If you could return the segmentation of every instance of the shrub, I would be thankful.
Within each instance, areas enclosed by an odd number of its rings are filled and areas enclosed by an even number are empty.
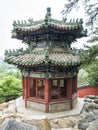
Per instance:
[[[10,75],[5,77],[4,77],[0,83],[0,102],[8,101],[12,99],[14,99],[18,97],[22,94],[22,91],[21,80],[16,78],[16,77],[12,75],[13,76]]]

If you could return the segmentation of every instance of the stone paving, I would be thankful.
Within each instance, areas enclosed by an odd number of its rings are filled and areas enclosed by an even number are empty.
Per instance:
[[[48,117],[46,118],[51,119],[63,117],[76,115],[80,114],[84,105],[84,103],[83,98],[78,98],[78,102],[72,110],[60,112],[54,113],[47,113],[36,111],[34,109],[34,111],[24,107],[24,102],[21,96],[20,98],[19,98],[15,100],[16,110],[17,112],[25,114],[34,116],[34,118],[43,118]]]

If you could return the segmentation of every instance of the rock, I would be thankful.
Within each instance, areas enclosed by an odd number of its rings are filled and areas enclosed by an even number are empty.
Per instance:
[[[95,99],[96,96],[94,95],[90,95],[86,96],[86,98]]]
[[[61,129],[62,127],[62,129],[66,128],[66,129],[71,127],[71,128],[75,126],[80,118],[81,117],[77,116],[72,117],[74,116],[70,116],[68,117],[57,119],[55,119],[51,120],[51,124],[52,128],[58,129],[57,128]],[[75,129],[75,128],[74,127],[74,129]]]
[[[9,104],[15,104],[15,100],[11,100],[10,99]]]
[[[0,124],[2,124],[2,122],[6,119],[4,118],[0,118]]]
[[[4,111],[0,111],[0,118],[2,116],[3,112]]]
[[[47,118],[43,120],[43,121],[45,125],[44,128],[45,126],[45,130],[51,130],[51,127],[50,122]]]
[[[80,129],[72,128],[63,128],[57,129],[53,128],[52,130],[78,130]]]
[[[78,128],[84,130],[89,126],[89,123],[86,122],[86,120],[80,120],[78,123]]]
[[[9,100],[8,112],[11,113],[15,113],[16,111],[15,100],[11,100],[10,102]]]
[[[63,119],[58,119],[58,123],[61,129],[62,128],[69,128],[74,126],[75,124],[74,120],[72,123],[71,119],[67,118],[61,118]]]
[[[33,116],[29,116],[29,117],[22,118],[22,122],[29,123],[27,124],[35,125],[41,130],[51,130],[51,126],[50,121],[46,118],[41,118],[43,119],[35,118],[35,120]]]
[[[98,117],[98,109],[94,109],[93,112],[95,115],[96,113]]]
[[[71,124],[72,122],[72,127],[74,127],[81,118],[78,116],[73,116],[75,117],[71,116],[67,119],[70,120]]]
[[[85,103],[84,108],[84,110],[88,112],[92,109],[93,109],[93,105],[92,107],[91,103],[87,103],[89,102]]]
[[[95,99],[98,99],[98,96],[96,96]]]
[[[21,122],[19,122],[15,120],[10,119],[6,119],[0,126],[0,130],[39,130],[36,126],[32,126],[32,125]]]
[[[98,119],[94,121],[88,126],[89,127],[85,130],[98,130]]]
[[[88,114],[85,118],[86,122],[91,122],[95,120],[96,119],[95,114]]]
[[[10,113],[4,113],[1,118],[12,118],[10,117],[16,118],[16,114]]]
[[[97,120],[98,116],[98,109],[96,109],[95,108],[94,113],[96,117]]]
[[[23,118],[27,118],[28,115],[26,115],[22,113],[6,113],[2,114],[2,116],[0,118],[0,125],[2,122],[3,121],[7,118],[14,119],[18,121],[22,121]]]
[[[89,124],[95,120],[96,120],[96,118],[95,114],[91,113],[87,113],[89,114],[86,114],[86,116],[83,116],[83,119],[79,120],[78,125],[77,125],[79,129],[85,130],[89,125]],[[84,111],[84,113],[85,113],[85,112]]]
[[[83,120],[88,114],[88,112],[87,111],[83,111],[80,115],[80,116]]]
[[[58,121],[51,120],[50,123],[51,123],[51,127],[55,129],[60,128],[59,123],[58,125]],[[57,119],[56,118],[56,120],[57,120]]]
[[[94,104],[94,108],[97,109],[98,109],[98,104]]]
[[[98,109],[98,104],[92,103],[87,103],[89,102],[85,103],[84,108],[84,110],[88,112],[94,110],[94,109]]]
[[[14,113],[16,114],[10,113],[6,113],[2,114],[2,116],[0,118],[0,124],[7,118],[11,118],[12,120],[12,118],[17,120],[20,121],[22,119],[20,118],[25,118],[26,115],[19,113]]]
[[[98,99],[96,99],[95,98],[94,103],[98,104]]]
[[[0,104],[0,110],[2,110],[7,107],[8,107],[9,103],[7,102],[3,102],[5,103]]]
[[[93,100],[88,98],[84,99],[85,102],[93,102]]]
[[[13,114],[3,114],[0,118],[0,124],[2,124],[2,122],[6,119],[10,118],[14,118]]]

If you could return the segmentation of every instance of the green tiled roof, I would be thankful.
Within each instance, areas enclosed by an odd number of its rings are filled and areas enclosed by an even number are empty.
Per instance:
[[[47,12],[46,16],[44,17],[46,18],[38,21],[33,21],[33,19],[29,19],[28,21],[14,21],[13,23],[12,38],[15,38],[20,40],[27,41],[24,39],[27,39],[29,41],[34,41],[34,40],[36,37],[37,34],[38,36],[42,34],[44,35],[44,36],[40,36],[43,37],[45,36],[45,34],[49,34],[50,36],[50,32],[52,35],[52,33],[56,35],[57,34],[59,33],[59,35],[61,34],[65,35],[66,38],[66,33],[68,33],[68,35],[74,35],[75,39],[81,37],[86,36],[86,32],[83,29],[83,25],[82,27],[83,22],[82,19],[78,20],[79,19],[75,20],[69,20],[71,21],[67,22],[66,19],[64,19],[60,20],[54,19],[51,18],[51,14]]]
[[[51,18],[51,22],[48,23],[48,26],[51,28],[57,29],[61,29],[62,31],[71,30],[77,29],[78,30],[79,29],[81,24],[74,22],[76,23],[71,22],[73,23],[68,22],[70,23],[63,23],[62,21],[60,22],[56,21],[58,22],[54,22]],[[44,21],[40,23],[39,21],[39,24],[35,24],[37,23],[35,22],[30,25],[28,23],[27,25],[21,24],[17,24],[19,23],[14,24],[15,28],[14,29],[19,31],[23,31],[27,32],[25,31],[36,32],[38,30],[42,29],[46,27],[46,24],[44,20],[42,20]]]
[[[75,66],[80,65],[80,61],[78,56],[75,56],[70,48],[71,43],[75,41],[76,41],[76,39],[81,37],[86,33],[84,32],[83,31],[83,25],[82,27],[83,22],[82,19],[74,21],[67,22],[66,19],[60,20],[52,19],[51,16],[50,8],[48,8],[47,13],[44,20],[34,21],[31,19],[29,19],[28,22],[24,21],[17,21],[19,22],[14,21],[13,24],[14,27],[12,31],[12,37],[21,40],[23,42],[28,44],[28,48],[25,50],[21,49],[14,51],[16,50],[10,51],[6,51],[5,54],[5,61],[12,64],[16,65],[23,68],[26,67],[26,68],[31,67],[42,66],[52,65],[55,66]]]
[[[22,54],[22,53],[18,55],[15,55],[15,53],[7,54],[6,53],[6,58],[5,58],[8,63],[14,64],[20,66],[36,66],[41,64],[45,64],[44,65],[48,63],[49,65],[49,63],[51,64],[65,66],[73,66],[79,64],[80,64],[79,57],[77,56],[75,56],[71,53],[70,53],[63,51],[61,53],[62,48],[58,49],[55,49],[55,51],[53,50],[48,52],[47,56],[45,51],[43,51],[39,53],[37,49],[37,52],[36,50],[31,53],[29,52],[25,54]]]

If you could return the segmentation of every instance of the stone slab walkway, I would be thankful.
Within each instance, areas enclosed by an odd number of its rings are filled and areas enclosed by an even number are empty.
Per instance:
[[[78,102],[72,110],[60,112],[54,113],[47,113],[36,111],[34,109],[34,111],[24,107],[24,102],[21,96],[20,98],[19,98],[15,100],[16,110],[17,112],[32,116],[34,116],[34,118],[41,119],[45,118],[46,117],[49,119],[53,119],[63,117],[76,115],[80,114],[83,108],[84,104],[83,98],[78,98]]]

